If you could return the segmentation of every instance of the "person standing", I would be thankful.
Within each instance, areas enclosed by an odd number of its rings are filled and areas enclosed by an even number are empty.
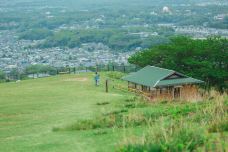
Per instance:
[[[96,86],[99,86],[100,78],[100,76],[97,71],[95,74],[95,78],[94,76]]]

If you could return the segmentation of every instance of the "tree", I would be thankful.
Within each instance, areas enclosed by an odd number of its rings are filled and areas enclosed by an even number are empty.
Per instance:
[[[212,37],[205,40],[194,40],[188,37],[178,36],[170,39],[171,42],[167,44],[157,46],[152,48],[135,54],[129,58],[129,62],[140,66],[153,65],[170,69],[172,69],[190,76],[198,78],[203,80],[208,83],[209,86],[215,86],[221,91],[228,88],[226,81],[228,80],[228,39],[223,38],[219,37]]]
[[[43,73],[47,73],[51,75],[55,75],[57,72],[57,70],[53,67],[44,65],[36,64],[38,65],[34,65],[28,66],[25,70],[26,74],[36,74]]]
[[[5,79],[5,73],[4,72],[0,70],[0,81]]]
[[[52,35],[52,32],[50,30],[46,29],[31,29],[33,30],[29,30],[21,33],[19,36],[20,39],[33,40],[39,40],[47,38],[47,37]]]

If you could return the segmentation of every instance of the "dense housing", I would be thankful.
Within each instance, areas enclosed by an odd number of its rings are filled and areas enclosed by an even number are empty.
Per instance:
[[[137,72],[133,73],[130,74],[124,77],[123,76],[123,80],[128,81],[128,88],[133,90],[140,91],[148,96],[151,100],[164,99],[172,99],[170,100],[177,99],[181,99],[185,100],[192,99],[196,99],[200,97],[200,95],[198,89],[197,84],[203,83],[203,81],[192,78],[185,75],[172,70],[151,66],[147,66]]]

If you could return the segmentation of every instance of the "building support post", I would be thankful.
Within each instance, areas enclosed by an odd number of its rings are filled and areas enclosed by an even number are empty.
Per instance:
[[[174,92],[175,88],[173,86],[172,91],[172,95],[173,101],[175,98],[175,96]]]

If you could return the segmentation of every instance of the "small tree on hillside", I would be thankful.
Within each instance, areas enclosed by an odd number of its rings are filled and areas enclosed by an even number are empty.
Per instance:
[[[0,80],[5,80],[5,73],[4,72],[0,70]]]

